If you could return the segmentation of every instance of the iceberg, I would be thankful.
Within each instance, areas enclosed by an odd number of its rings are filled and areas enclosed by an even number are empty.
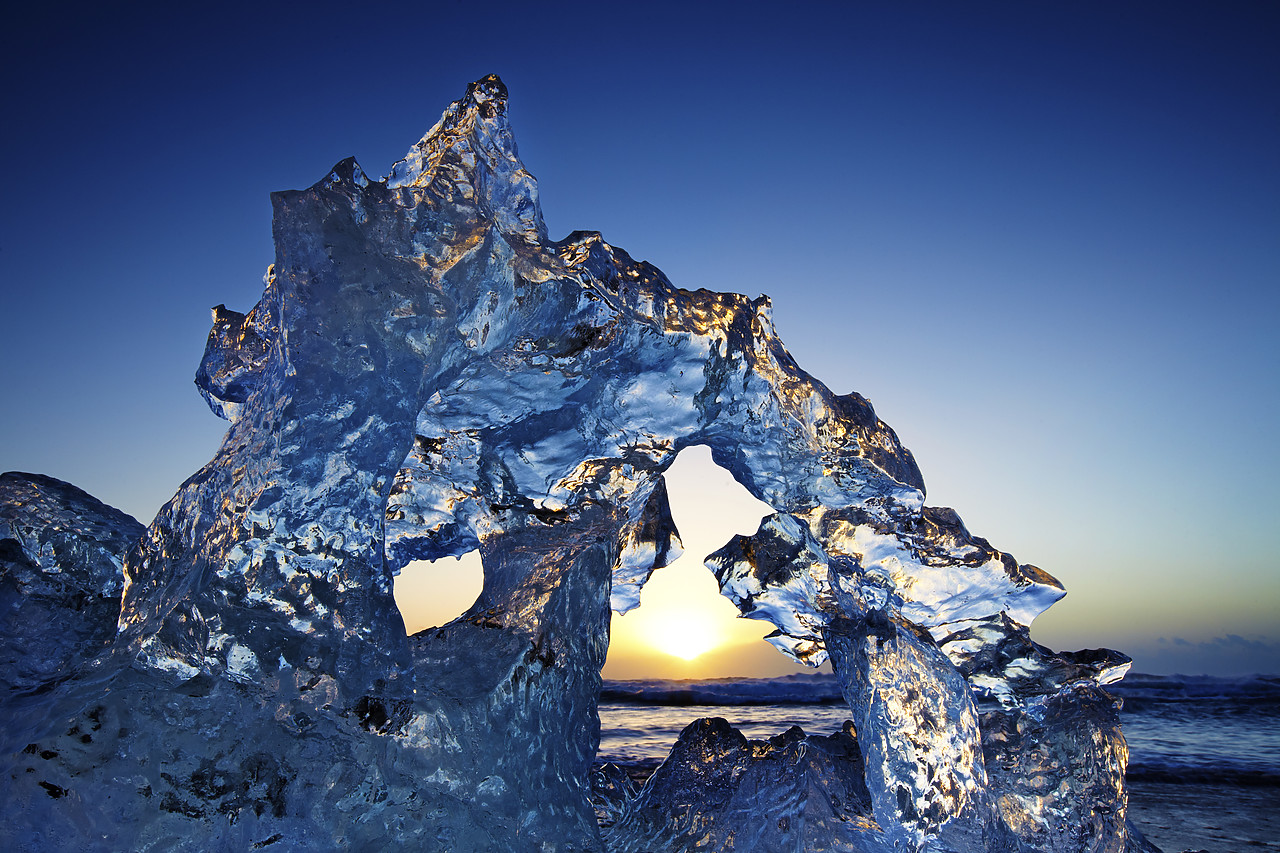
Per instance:
[[[80,689],[72,689],[107,660],[115,638],[124,581],[122,556],[146,529],[137,520],[104,504],[76,487],[47,476],[12,472],[0,476],[0,671],[2,720],[0,754],[18,752],[45,731],[47,715],[56,719],[74,714],[81,700]]]
[[[1031,641],[1027,626],[1064,593],[1058,581],[970,534],[953,510],[925,506],[924,482],[912,455],[860,394],[837,395],[796,365],[773,329],[769,299],[675,287],[659,270],[584,230],[551,241],[506,116],[507,89],[493,75],[473,83],[382,181],[347,158],[309,189],[272,194],[275,252],[259,303],[244,315],[219,305],[196,378],[197,390],[230,427],[213,460],[185,481],[147,529],[63,483],[17,474],[0,481],[6,760],[10,784],[0,836],[20,849],[135,850],[418,848],[447,851],[589,851],[645,849],[1088,851],[1149,849],[1125,819],[1125,747],[1113,705],[1097,686],[1122,676],[1128,660],[1115,652],[1057,654]],[[640,789],[592,771],[610,610],[634,607],[647,577],[681,552],[662,477],[681,449],[699,444],[775,514],[707,559],[724,592],[746,616],[771,621],[778,650],[812,666],[831,659],[855,728],[826,738],[795,732],[755,743],[712,721],[693,724],[662,768]],[[392,597],[393,578],[406,563],[478,551],[485,571],[481,596],[459,619],[408,637]]]
[[[659,767],[639,792],[625,801],[607,835],[611,849],[623,853],[642,853],[653,850],[858,851],[862,853],[889,853],[889,848],[873,818],[858,745],[849,729],[827,736],[806,735],[797,726],[766,741],[749,740],[720,717],[694,720],[685,728],[666,761]]]

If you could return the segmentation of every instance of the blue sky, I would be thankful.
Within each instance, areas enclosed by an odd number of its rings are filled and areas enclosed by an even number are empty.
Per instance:
[[[511,90],[511,118],[525,163],[538,179],[552,237],[587,228],[664,270],[677,285],[771,295],[778,329],[801,365],[838,392],[861,391],[918,456],[932,503],[954,506],[976,534],[1061,578],[1070,595],[1036,623],[1036,636],[1058,649],[1108,645],[1128,651],[1146,671],[1280,672],[1280,566],[1275,555],[1280,295],[1280,6],[1239,2],[667,4],[476,4],[445,2],[343,8],[322,4],[57,6],[15,13],[3,34],[6,175],[1,190],[0,470],[40,471],[72,482],[145,521],[212,454],[224,432],[191,385],[215,304],[245,310],[256,301],[271,250],[269,192],[314,184],[338,160],[354,154],[370,174],[384,174],[473,78],[498,72]]]

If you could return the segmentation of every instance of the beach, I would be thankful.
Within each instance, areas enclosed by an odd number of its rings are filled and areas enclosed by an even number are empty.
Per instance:
[[[1129,817],[1144,834],[1165,853],[1202,850],[1208,853],[1239,853],[1280,850],[1280,787],[1213,784],[1180,784],[1131,780],[1129,784]]]

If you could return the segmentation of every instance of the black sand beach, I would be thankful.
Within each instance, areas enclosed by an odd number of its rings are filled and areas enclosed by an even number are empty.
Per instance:
[[[1129,781],[1129,816],[1144,834],[1165,853],[1183,853],[1187,851],[1205,851],[1209,853],[1247,853],[1251,851],[1280,851],[1280,787],[1209,784],[1177,784],[1165,782]]]

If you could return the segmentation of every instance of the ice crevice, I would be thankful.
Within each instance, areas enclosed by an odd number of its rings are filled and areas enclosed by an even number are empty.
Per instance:
[[[1114,851],[1150,849],[1125,819],[1125,749],[1113,700],[1099,686],[1124,674],[1128,659],[1110,650],[1057,653],[1030,640],[1031,620],[1064,594],[1057,580],[971,534],[953,510],[926,506],[924,481],[912,455],[860,394],[838,395],[799,368],[774,332],[768,298],[681,288],[591,231],[549,240],[533,177],[519,159],[499,78],[475,81],[382,181],[345,159],[310,189],[273,193],[275,252],[259,303],[243,314],[218,306],[195,384],[215,414],[231,422],[223,444],[144,528],[65,483],[22,473],[0,477],[5,749],[10,785],[0,837],[20,847],[54,836],[69,849],[248,849],[285,838],[295,850],[370,849],[398,845],[453,851],[603,851],[607,850]],[[751,536],[737,536],[706,559],[723,592],[747,616],[772,622],[771,644],[802,663],[833,662],[854,726],[836,734],[792,732],[753,742],[714,720],[692,723],[663,767],[640,790],[592,771],[599,735],[597,705],[611,613],[635,606],[647,578],[682,552],[662,476],[682,449],[700,444],[752,494],[775,509]],[[478,550],[484,578],[477,600],[452,622],[408,636],[392,596],[393,576],[410,561],[459,556]],[[603,825],[592,802],[593,786],[614,792]]]

